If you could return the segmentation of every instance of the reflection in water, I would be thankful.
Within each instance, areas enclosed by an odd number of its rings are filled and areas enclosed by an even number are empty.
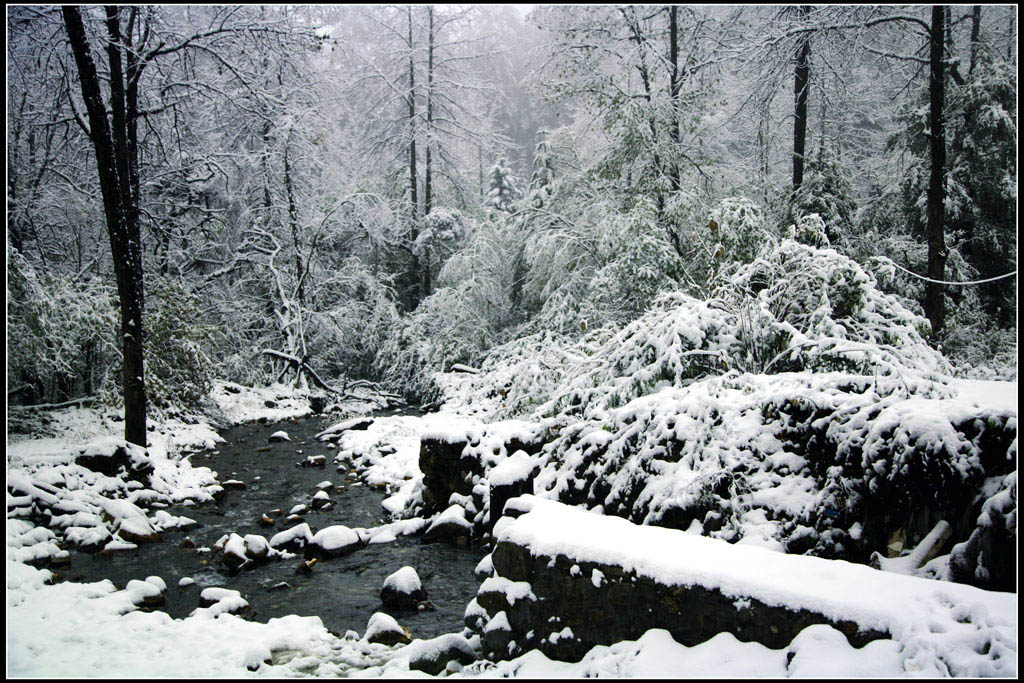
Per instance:
[[[306,520],[314,530],[334,524],[366,528],[383,522],[381,502],[387,494],[352,484],[329,464],[326,468],[305,468],[297,464],[310,455],[325,454],[330,464],[335,451],[312,437],[329,423],[314,417],[281,423],[241,425],[227,430],[216,455],[201,452],[191,457],[194,465],[206,465],[218,472],[221,481],[234,477],[248,484],[245,490],[230,490],[224,501],[199,507],[174,506],[168,513],[189,516],[203,526],[190,532],[168,531],[162,542],[143,545],[136,550],[99,556],[73,552],[73,561],[60,574],[75,581],[97,581],[108,577],[121,589],[129,580],[158,574],[167,582],[165,612],[182,619],[198,606],[199,592],[206,586],[222,586],[240,591],[251,606],[245,617],[260,621],[289,614],[321,617],[326,627],[339,633],[352,629],[362,633],[372,612],[384,610],[378,596],[385,577],[406,564],[415,568],[428,592],[429,610],[392,614],[417,637],[426,638],[462,629],[464,609],[479,587],[472,571],[487,549],[460,549],[438,544],[422,545],[417,537],[400,537],[394,542],[369,545],[346,557],[318,562],[312,575],[296,574],[300,558],[272,562],[231,576],[215,554],[179,546],[186,535],[198,546],[209,548],[225,533],[272,535],[284,527],[262,528],[258,523],[262,514],[279,507],[286,513],[296,504],[309,504],[318,483],[328,480],[344,488],[328,492],[335,506],[329,511],[306,513]],[[268,443],[268,436],[281,428],[289,433],[292,442]],[[195,585],[178,588],[181,577],[194,578]]]

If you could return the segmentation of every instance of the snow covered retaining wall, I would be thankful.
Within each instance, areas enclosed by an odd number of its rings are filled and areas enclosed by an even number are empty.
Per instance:
[[[552,658],[577,661],[592,647],[640,637],[651,628],[665,628],[680,643],[691,647],[723,632],[773,648],[786,647],[800,631],[812,624],[827,624],[843,633],[857,648],[874,639],[890,638],[901,643],[906,671],[937,671],[955,675],[1014,675],[1016,671],[1016,595],[890,573],[842,561],[786,554],[751,545],[735,544],[674,530],[640,525],[529,495],[511,500],[494,531],[493,571],[467,610],[467,623],[481,634],[487,657],[508,659],[536,647]]]

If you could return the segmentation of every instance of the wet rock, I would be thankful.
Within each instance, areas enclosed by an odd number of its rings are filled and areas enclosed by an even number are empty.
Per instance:
[[[435,638],[419,642],[409,647],[410,653],[409,666],[411,670],[422,671],[430,675],[437,675],[445,670],[447,664],[453,660],[462,665],[468,665],[476,660],[476,654],[472,647],[466,639],[458,634],[446,634]]]
[[[273,443],[276,442],[281,442],[292,441],[288,435],[285,431],[278,431],[268,436],[268,441]]]
[[[472,524],[466,520],[465,510],[455,503],[448,508],[431,523],[421,539],[421,543],[430,543],[441,542],[462,547],[467,546],[472,532]]]
[[[325,409],[328,401],[324,395],[315,394],[310,397],[310,408],[314,414],[322,414]]]
[[[382,603],[388,608],[407,611],[415,609],[417,604],[426,600],[427,594],[421,583],[420,579],[414,568],[406,566],[386,577],[380,595]]]
[[[392,646],[398,644],[408,644],[413,640],[410,631],[402,626],[392,617],[386,613],[376,612],[369,619],[364,637],[369,642]]]
[[[262,561],[268,558],[271,551],[271,547],[266,539],[262,536],[252,534],[248,534],[243,537],[245,549],[245,554],[246,558],[256,561]]]
[[[220,538],[213,546],[214,551],[220,552],[223,564],[231,570],[237,570],[247,561],[245,541],[239,534],[231,533]]]
[[[419,466],[424,475],[423,490],[424,512],[429,515],[440,511],[448,502],[452,494],[470,495],[472,488],[472,478],[484,475],[483,468],[477,458],[470,456],[463,457],[463,450],[469,443],[468,438],[450,441],[446,438],[438,438],[427,436],[421,438],[419,458]]]
[[[235,479],[231,479],[220,483],[224,489],[239,490],[244,490],[247,488],[245,482]]]
[[[273,585],[268,588],[269,591],[276,591],[291,588],[291,586],[287,581],[282,581]]]
[[[313,534],[308,524],[304,522],[278,533],[271,537],[269,542],[271,546],[276,549],[285,549],[294,552],[301,551],[313,539]]]
[[[188,549],[192,549],[196,547],[194,540],[189,537],[185,537],[179,544],[180,548]]]
[[[313,456],[308,456],[301,464],[305,467],[318,467],[322,468],[326,466],[326,455],[315,455]]]
[[[315,557],[300,562],[296,568],[296,574],[312,574],[315,566],[318,561]]]
[[[275,520],[267,515],[268,514],[263,514],[258,522],[259,526],[266,527],[273,527],[275,524]]]

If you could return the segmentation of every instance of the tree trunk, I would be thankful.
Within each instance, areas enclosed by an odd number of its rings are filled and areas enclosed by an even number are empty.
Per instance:
[[[294,187],[291,174],[288,151],[289,147],[287,140],[283,155],[284,173],[284,181],[288,205],[289,222],[293,240],[295,271],[297,287],[297,296],[300,307],[305,305],[304,288],[304,272],[301,251],[301,246],[298,219],[298,212],[294,194]]]
[[[793,192],[799,189],[803,182],[806,140],[808,91],[810,72],[809,58],[810,54],[810,34],[805,34],[798,48],[795,69],[794,89],[795,103],[793,156]],[[810,11],[809,6],[803,6],[800,10],[802,17],[806,18]]]
[[[943,123],[944,97],[944,56],[945,14],[943,6],[934,6],[932,10],[932,21],[930,41],[930,72],[929,87],[930,109],[929,114],[931,134],[930,139],[931,170],[927,198],[928,277],[933,281],[926,282],[924,309],[931,324],[933,336],[940,334],[944,325],[945,311],[942,285],[937,282],[945,279],[945,269],[946,253],[944,235],[944,213],[945,145]]]
[[[432,96],[434,73],[434,23],[433,8],[428,6],[428,62],[426,100],[426,127],[425,173],[424,194],[424,215],[429,214],[432,207],[431,146],[432,138],[433,107]]]
[[[431,153],[433,114],[433,102],[432,98],[434,75],[434,16],[432,6],[428,6],[428,60],[426,102],[426,140],[425,163],[424,204],[424,216],[428,215],[432,208],[432,178]],[[429,255],[425,254],[425,259],[422,265],[423,275],[421,295],[424,299],[431,294],[431,267]]]
[[[89,47],[82,18],[77,7],[63,6],[62,13],[75,60],[90,127],[90,137],[94,148],[120,302],[123,361],[122,387],[125,405],[125,440],[139,445],[146,446],[146,400],[143,359],[143,311],[144,305],[142,259],[137,195],[133,195],[132,168],[137,169],[137,161],[130,157],[138,152],[134,142],[134,120],[129,121],[129,111],[135,116],[135,102],[127,103],[120,53],[121,38],[118,9],[107,8],[108,54],[110,73],[113,130],[107,118],[96,68]],[[133,83],[131,96],[137,92]]]
[[[977,53],[980,40],[981,6],[975,5],[972,9],[972,20],[970,42],[970,57],[969,74],[973,73],[977,59]]]
[[[679,96],[681,88],[681,73],[678,67],[678,6],[672,4],[669,8],[669,56],[671,67],[670,94],[672,113],[670,124],[670,138],[677,147],[681,141],[681,136],[679,116]],[[680,188],[680,172],[678,163],[673,159],[670,168],[670,184],[672,190],[677,192]]]
[[[412,8],[407,6],[408,27],[409,73],[408,113],[409,117],[409,178],[410,200],[410,243],[414,244],[418,236],[418,207],[417,186],[418,174],[417,169],[415,87],[415,74]],[[419,261],[415,253],[412,253],[410,262],[408,278],[410,285],[410,290],[408,298],[410,310],[414,309],[420,301],[419,291],[420,285]]]

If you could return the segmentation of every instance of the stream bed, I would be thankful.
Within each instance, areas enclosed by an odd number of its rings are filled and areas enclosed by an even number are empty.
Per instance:
[[[334,524],[367,528],[387,522],[381,503],[387,495],[360,483],[353,474],[337,471],[332,463],[335,452],[330,445],[316,440],[314,435],[337,420],[309,417],[267,424],[247,423],[227,429],[217,450],[192,454],[191,463],[213,468],[221,482],[236,478],[246,484],[246,489],[229,489],[224,500],[199,506],[171,506],[166,511],[196,520],[201,526],[190,531],[165,530],[161,542],[140,544],[138,549],[93,555],[73,550],[71,564],[60,569],[64,578],[76,581],[111,580],[120,589],[130,580],[158,575],[167,583],[166,602],[159,609],[181,619],[199,606],[199,593],[204,587],[217,586],[238,590],[251,606],[242,616],[257,621],[293,614],[320,617],[327,628],[341,634],[350,629],[363,633],[370,615],[385,610],[378,596],[386,576],[407,565],[416,569],[427,592],[430,607],[424,611],[389,612],[418,639],[462,630],[465,606],[475,596],[479,583],[472,571],[488,550],[481,548],[457,548],[441,544],[423,545],[417,536],[399,536],[396,541],[368,545],[347,556],[317,562],[311,575],[295,573],[303,558],[276,560],[231,574],[216,553],[181,546],[187,536],[199,547],[211,548],[223,534],[258,534],[268,538],[285,528],[282,523],[289,510],[299,504],[309,505],[318,484],[328,480],[338,487],[328,490],[334,509],[307,512],[304,519],[314,531]],[[283,510],[274,527],[260,527],[260,516],[276,508]],[[298,464],[310,455],[327,455],[327,467],[303,467]],[[280,429],[287,432],[292,441],[268,443],[269,436]],[[178,581],[187,576],[196,584],[179,588]]]

